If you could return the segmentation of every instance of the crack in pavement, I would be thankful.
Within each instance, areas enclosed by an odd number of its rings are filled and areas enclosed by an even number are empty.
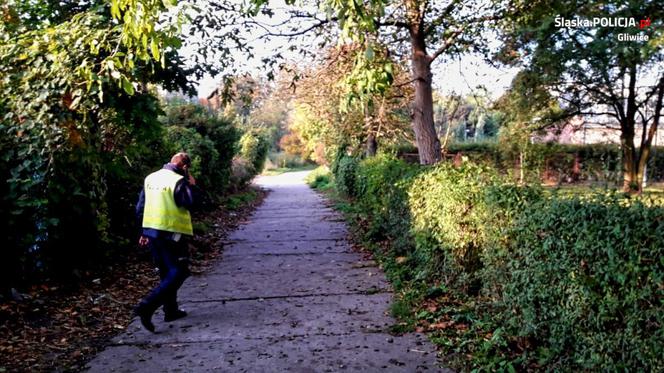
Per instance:
[[[278,336],[254,336],[242,335],[195,340],[177,340],[157,342],[135,341],[137,342],[127,341],[112,342],[109,346],[125,346],[148,347],[156,348],[167,347],[175,345],[192,345],[204,343],[229,342],[240,340],[257,341],[266,341],[274,343],[278,343],[284,341],[291,341],[299,338],[320,337],[339,337],[368,334],[385,334],[391,336],[389,332],[389,328],[378,328],[372,329],[366,328],[368,331],[352,331],[340,333],[330,332],[324,332],[320,333],[314,332],[302,334],[285,334]],[[253,347],[247,350],[253,350]]]
[[[244,254],[223,254],[223,258],[245,257],[260,256],[321,256],[329,254],[343,254],[354,255],[356,254],[351,252],[345,251],[319,251],[317,252],[300,252],[296,253],[292,252],[279,253],[275,252],[271,253],[255,253],[243,255]]]
[[[278,295],[272,296],[257,296],[241,298],[226,298],[216,299],[194,300],[188,300],[187,303],[194,303],[198,304],[207,303],[219,303],[247,301],[258,301],[278,299],[287,299],[291,298],[296,299],[300,298],[321,297],[347,296],[362,295],[387,294],[394,293],[389,289],[367,289],[366,291],[354,292],[327,293],[305,294]]]

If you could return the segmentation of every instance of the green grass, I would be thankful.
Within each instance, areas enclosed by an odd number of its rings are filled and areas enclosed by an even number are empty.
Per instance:
[[[248,190],[243,192],[231,195],[226,198],[223,204],[227,209],[232,210],[236,210],[250,202],[254,201],[258,196],[256,192],[252,190]]]
[[[576,196],[579,197],[599,192],[621,192],[620,188],[616,186],[597,185],[587,184],[569,184],[571,185],[551,186],[545,186],[545,191],[552,193],[556,193],[559,195],[572,197]],[[646,200],[651,200],[657,204],[664,204],[664,183],[654,183],[645,188],[640,198],[644,198]]]
[[[328,168],[324,166],[320,166],[307,175],[305,180],[310,187],[322,191],[326,191],[334,189],[334,184],[333,177],[331,173]]]

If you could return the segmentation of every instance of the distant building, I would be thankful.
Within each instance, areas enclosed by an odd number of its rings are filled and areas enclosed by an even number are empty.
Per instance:
[[[222,107],[221,88],[216,88],[208,95],[206,99],[208,108],[216,112],[221,110]]]
[[[620,127],[618,123],[606,121],[604,123],[594,122],[589,122],[582,117],[575,117],[560,127],[547,129],[544,133],[533,136],[533,142],[556,142],[562,144],[620,144]],[[664,135],[659,127],[653,140],[653,146],[664,146]],[[635,131],[635,145],[640,146],[641,140],[642,126],[636,126]]]

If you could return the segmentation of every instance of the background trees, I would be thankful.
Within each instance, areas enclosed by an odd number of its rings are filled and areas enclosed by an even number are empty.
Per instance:
[[[408,128],[407,102],[412,95],[412,91],[406,79],[407,74],[397,61],[387,61],[386,50],[375,50],[370,63],[383,66],[387,63],[396,80],[395,84],[384,86],[384,92],[369,92],[357,76],[347,75],[349,70],[353,69],[356,53],[363,48],[358,45],[346,45],[338,48],[329,48],[319,63],[313,67],[299,71],[300,77],[294,90],[293,104],[294,108],[289,127],[290,131],[297,139],[290,137],[284,142],[301,142],[309,155],[321,163],[328,163],[333,159],[339,147],[346,148],[355,153],[366,152],[374,155],[378,146],[408,141],[411,137]]]

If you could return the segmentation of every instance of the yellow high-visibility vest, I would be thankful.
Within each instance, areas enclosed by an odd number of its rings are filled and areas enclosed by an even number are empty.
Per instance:
[[[147,176],[144,183],[145,205],[142,224],[143,228],[150,228],[165,231],[193,235],[193,230],[190,213],[187,209],[176,205],[174,197],[174,192],[177,182],[184,177],[168,169],[162,169]]]

